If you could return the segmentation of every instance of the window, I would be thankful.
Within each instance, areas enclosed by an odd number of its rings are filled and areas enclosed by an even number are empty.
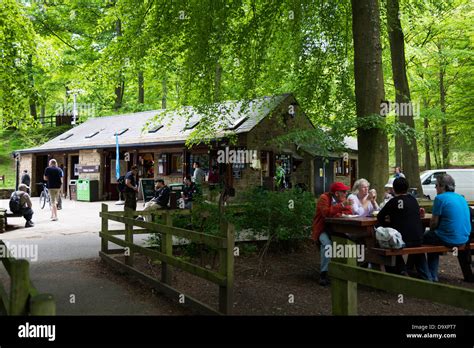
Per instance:
[[[126,129],[122,129],[114,134],[114,136],[118,135],[119,136],[123,134],[128,131],[129,128],[124,128]]]
[[[62,141],[66,140],[74,135],[73,134],[73,133],[65,135],[59,139]]]
[[[183,156],[181,153],[177,153],[175,154],[171,154],[170,157],[170,174],[182,174],[183,172]]]
[[[96,131],[92,133],[89,133],[91,134],[85,136],[85,138],[91,138],[98,134],[100,131]]]
[[[192,121],[185,126],[184,130],[187,130],[195,128],[200,121],[198,120],[194,121]]]
[[[227,130],[234,130],[240,127],[248,118],[248,116],[244,116],[232,122],[232,124],[225,129]]]
[[[427,178],[422,184],[423,185],[427,185],[434,184],[432,185],[436,184],[437,178],[439,176],[443,174],[446,174],[446,172],[436,172]]]
[[[163,125],[151,125],[148,130],[148,133],[155,133],[162,128],[163,128]]]

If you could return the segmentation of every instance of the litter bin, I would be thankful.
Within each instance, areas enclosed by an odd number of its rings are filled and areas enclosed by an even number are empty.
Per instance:
[[[77,179],[77,200],[80,201],[87,201],[91,202],[93,201],[97,201],[99,197],[98,182],[98,180],[83,179],[79,179],[78,181]]]
[[[178,201],[180,197],[181,199],[181,193],[184,189],[184,184],[180,184],[178,183],[176,184],[171,184],[169,185],[170,189],[170,201],[169,206],[170,204],[170,209],[177,209],[178,207]]]
[[[70,200],[77,200],[77,184],[76,180],[70,180],[69,183],[69,196]]]

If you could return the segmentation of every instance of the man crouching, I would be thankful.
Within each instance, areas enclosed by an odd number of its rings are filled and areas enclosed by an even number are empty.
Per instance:
[[[10,210],[14,213],[18,214],[22,214],[26,221],[25,227],[32,227],[35,225],[32,221],[33,212],[32,207],[32,203],[30,197],[28,193],[29,187],[24,184],[19,184],[18,191],[14,191],[11,196],[10,201]]]

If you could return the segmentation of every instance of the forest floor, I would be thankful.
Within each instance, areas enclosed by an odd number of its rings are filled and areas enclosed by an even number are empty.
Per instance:
[[[323,287],[318,284],[319,274],[319,253],[315,245],[309,242],[296,252],[282,254],[281,252],[267,254],[263,268],[258,267],[259,259],[256,253],[235,257],[234,305],[233,314],[238,315],[331,315],[331,287]],[[373,289],[358,285],[358,315],[474,315],[474,313],[467,310],[439,304],[404,296],[401,302],[401,295]],[[180,291],[216,308],[218,303],[218,286],[174,268],[172,285]],[[456,256],[446,255],[440,258],[440,268],[439,277],[440,283],[474,289],[474,283],[467,283],[462,280],[462,276]],[[135,260],[135,267],[159,280],[161,265],[150,263],[146,257],[136,255]],[[102,272],[106,265],[98,260],[93,267]],[[110,271],[116,277],[122,278],[124,282],[129,282],[129,277]]]

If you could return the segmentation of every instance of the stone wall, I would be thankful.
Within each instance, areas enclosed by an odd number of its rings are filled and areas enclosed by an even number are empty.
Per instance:
[[[297,129],[313,129],[312,124],[303,112],[293,97],[289,97],[269,116],[264,119],[258,124],[254,128],[246,137],[241,140],[242,145],[245,145],[248,150],[257,150],[260,157],[260,151],[272,151],[274,155],[279,154],[298,154],[303,158],[302,162],[295,171],[292,171],[291,178],[291,182],[293,186],[298,183],[303,183],[311,190],[313,190],[312,167],[312,156],[303,152],[298,151],[295,144],[287,144],[281,148],[271,141],[278,136],[286,134]],[[253,186],[253,187],[261,185],[261,177],[260,170],[251,169],[248,165],[242,172],[241,179],[234,179],[234,186],[237,192]],[[295,113],[295,117],[289,116],[290,104]]]

